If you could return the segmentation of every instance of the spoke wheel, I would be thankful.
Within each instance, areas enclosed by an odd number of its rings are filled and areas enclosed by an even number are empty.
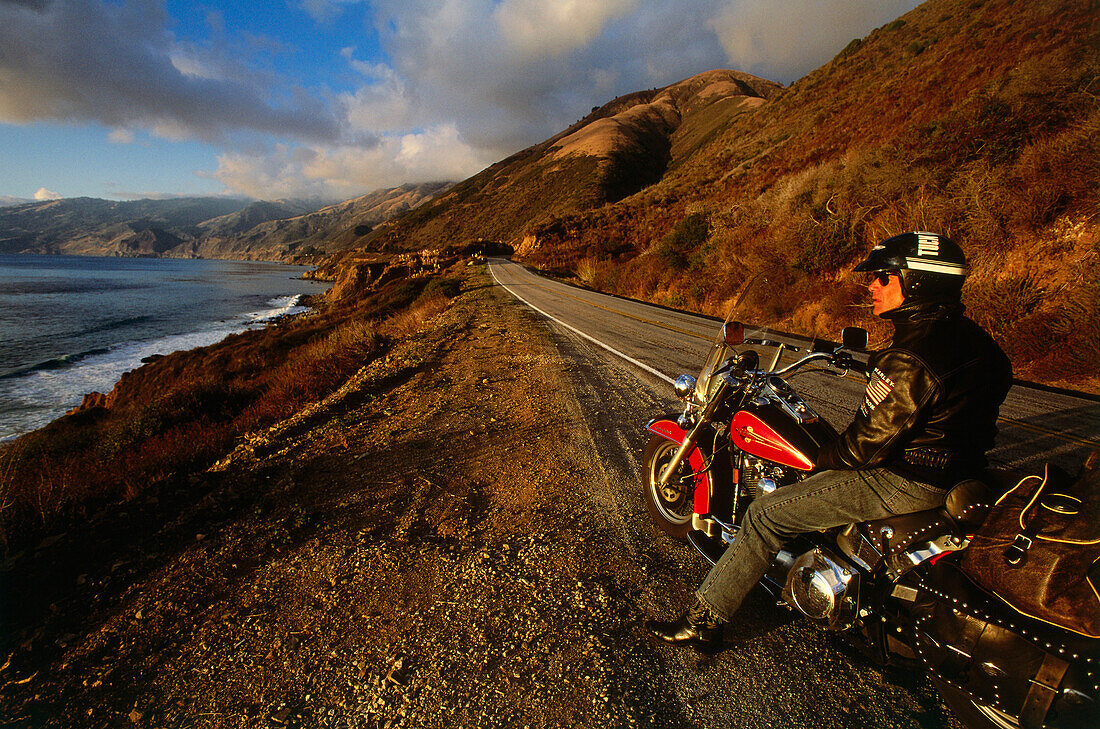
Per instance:
[[[643,457],[643,490],[648,511],[659,528],[666,533],[678,539],[683,539],[691,528],[694,502],[694,473],[686,458],[666,487],[660,486],[659,481],[676,451],[679,445],[654,434],[646,447]]]

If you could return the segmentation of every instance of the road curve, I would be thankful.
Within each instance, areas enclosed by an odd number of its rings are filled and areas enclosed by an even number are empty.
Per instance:
[[[675,406],[668,383],[679,374],[697,372],[718,330],[718,323],[711,318],[672,310],[579,288],[537,275],[519,264],[504,259],[491,259],[488,267],[495,282],[526,305],[635,368],[640,378],[655,387],[664,387],[671,407]],[[1092,399],[1016,384],[1002,407],[997,445],[990,455],[992,464],[1021,470],[1037,470],[1048,460],[1074,473],[1091,450],[1100,449],[1100,403]],[[839,378],[810,373],[798,378],[796,388],[827,419],[841,429],[849,421],[863,393],[864,381],[854,376]]]

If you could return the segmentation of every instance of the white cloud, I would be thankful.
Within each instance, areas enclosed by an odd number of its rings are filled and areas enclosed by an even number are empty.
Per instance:
[[[109,3],[95,0],[55,0],[36,7],[0,1],[0,118],[0,122],[23,124],[37,121],[94,122],[113,128],[171,129],[171,137],[221,142],[238,133],[284,135],[305,139],[334,140],[339,132],[339,122],[318,98],[295,97],[290,104],[274,102],[263,78],[232,59],[231,49],[190,47],[177,44],[167,29],[168,19],[161,3],[130,0]]]
[[[505,0],[492,11],[503,40],[513,51],[528,59],[558,55],[584,47],[594,40],[610,20],[624,16],[637,5],[637,0]]]
[[[380,137],[373,146],[337,145],[326,147],[296,147],[278,145],[264,154],[227,153],[219,156],[217,170],[207,175],[240,194],[269,199],[284,197],[317,197],[331,199],[347,199],[372,190],[398,186],[407,182],[457,180],[470,176],[492,162],[464,143],[453,126],[443,126],[425,131]]]
[[[365,78],[366,82],[353,93],[341,94],[339,99],[344,111],[349,129],[356,132],[383,133],[406,130],[424,120],[413,109],[417,102],[405,82],[390,66],[380,63],[367,63],[354,59],[353,49],[347,48],[341,52],[351,67]]]
[[[62,195],[56,192],[51,191],[44,187],[40,187],[34,195],[34,199],[38,201],[45,201],[62,199]]]
[[[915,0],[458,0],[294,0],[320,22],[351,22],[353,7],[374,26],[368,31],[381,44],[381,54],[357,56],[356,48],[334,49],[331,61],[359,82],[345,90],[295,88],[272,72],[264,59],[285,52],[294,39],[260,36],[226,39],[223,21],[212,15],[210,41],[184,44],[173,37],[163,3],[151,0],[0,1],[0,122],[98,123],[108,128],[111,142],[129,143],[138,131],[173,140],[203,140],[222,149],[214,176],[231,191],[266,197],[307,194],[352,195],[403,182],[459,178],[552,135],[618,95],[665,85],[713,68],[734,68],[788,83],[830,59],[850,41],[918,5]]]
[[[129,144],[135,142],[135,134],[132,130],[126,129],[112,129],[108,135],[108,138],[110,142],[118,144]]]
[[[740,70],[785,79],[797,78],[815,69],[831,58],[851,40],[905,13],[920,3],[909,0],[742,0],[738,2],[725,3],[719,8],[710,25],[719,38],[730,63]]]

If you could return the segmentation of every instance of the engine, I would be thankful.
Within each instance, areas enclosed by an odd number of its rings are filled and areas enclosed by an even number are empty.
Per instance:
[[[784,466],[744,453],[741,472],[741,482],[744,494],[754,500],[762,495],[773,491],[779,486],[794,482],[799,478],[798,472]]]
[[[857,572],[848,568],[842,559],[825,549],[817,548],[803,554],[795,559],[788,572],[782,595],[787,604],[826,628],[834,630],[844,630],[854,623],[857,613],[859,586],[859,577]]]

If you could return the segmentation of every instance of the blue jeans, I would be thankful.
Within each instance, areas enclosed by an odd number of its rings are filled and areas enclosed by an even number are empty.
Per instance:
[[[749,506],[736,537],[707,575],[695,594],[721,619],[728,621],[751,589],[758,583],[784,544],[797,535],[865,521],[934,508],[943,504],[947,490],[902,478],[884,469],[871,469],[859,471],[826,471],[815,474],[800,482],[784,486],[753,501]]]

